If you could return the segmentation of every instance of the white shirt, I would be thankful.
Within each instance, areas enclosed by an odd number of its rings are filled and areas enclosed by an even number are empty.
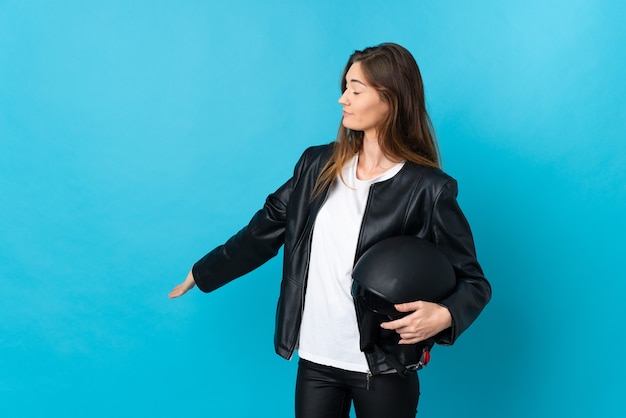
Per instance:
[[[316,219],[313,233],[308,278],[298,352],[300,357],[316,363],[356,372],[367,372],[369,368],[364,355],[359,349],[359,335],[354,304],[351,294],[352,280],[351,276],[359,234],[370,186],[374,183],[389,179],[399,172],[404,163],[399,163],[381,175],[369,180],[360,180],[356,178],[357,155],[344,166],[342,171],[345,183],[338,177],[331,187],[327,198]]]

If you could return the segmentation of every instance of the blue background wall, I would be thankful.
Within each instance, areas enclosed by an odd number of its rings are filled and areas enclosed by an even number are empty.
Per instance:
[[[0,1],[0,416],[291,417],[295,361],[286,362],[272,352],[273,319],[280,274],[279,258],[210,296],[195,290],[180,300],[167,300],[167,292],[184,277],[193,262],[246,223],[268,194],[286,180],[304,147],[333,140],[340,118],[338,79],[351,51],[386,41],[402,43],[414,53],[422,69],[430,112],[438,133],[446,170],[460,181],[460,201],[472,225],[480,259],[494,287],[494,299],[474,326],[452,347],[437,347],[431,365],[422,372],[421,417],[480,417],[625,416],[624,396],[624,236],[626,232],[626,162],[625,3],[620,1],[401,1],[221,2],[185,1]]]

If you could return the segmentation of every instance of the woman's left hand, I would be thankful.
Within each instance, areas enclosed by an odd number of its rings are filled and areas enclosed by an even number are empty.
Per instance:
[[[452,318],[449,310],[445,307],[435,303],[422,301],[412,302],[394,305],[399,312],[413,312],[408,315],[400,319],[382,323],[380,327],[390,330],[395,330],[401,337],[399,344],[414,344],[427,339],[452,326]]]

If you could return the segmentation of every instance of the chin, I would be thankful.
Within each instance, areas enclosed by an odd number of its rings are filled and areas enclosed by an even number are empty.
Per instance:
[[[356,131],[360,130],[353,125],[349,123],[345,123],[345,121],[342,121],[342,126],[346,128],[351,130]]]

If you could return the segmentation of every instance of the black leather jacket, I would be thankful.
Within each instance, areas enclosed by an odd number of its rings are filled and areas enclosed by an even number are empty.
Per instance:
[[[209,292],[258,267],[276,255],[284,243],[283,274],[276,316],[275,351],[284,358],[291,358],[297,346],[303,309],[313,226],[318,212],[326,199],[327,190],[311,201],[312,190],[320,171],[332,154],[332,144],[307,148],[296,165],[293,176],[275,192],[269,195],[263,208],[256,213],[248,224],[224,244],[211,251],[194,265],[192,271],[197,286],[204,292]],[[491,289],[476,258],[473,240],[469,226],[456,201],[457,188],[455,180],[439,170],[407,162],[394,177],[371,186],[358,240],[355,261],[373,244],[385,238],[400,235],[412,235],[432,241],[447,255],[455,268],[457,283],[455,291],[440,304],[450,309],[454,325],[435,337],[436,343],[450,345],[474,321],[491,297]],[[416,364],[421,354],[418,345],[396,345],[384,348],[405,365]],[[372,374],[386,373],[394,369],[379,350],[365,353]],[[357,323],[363,319],[357,310]]]

